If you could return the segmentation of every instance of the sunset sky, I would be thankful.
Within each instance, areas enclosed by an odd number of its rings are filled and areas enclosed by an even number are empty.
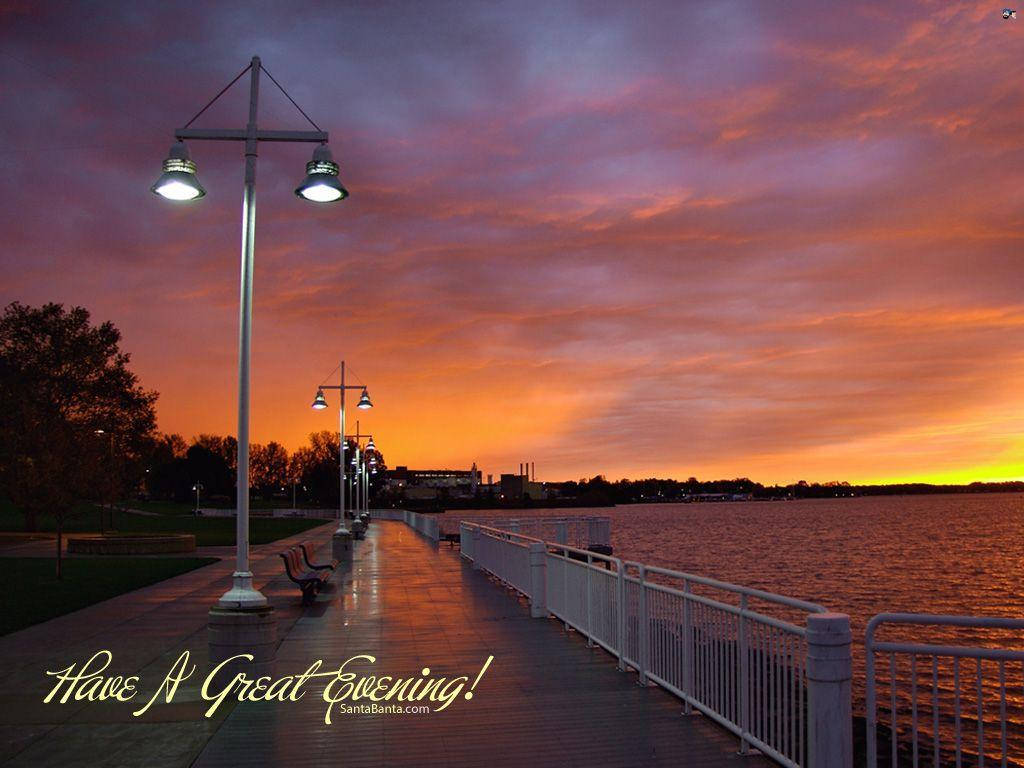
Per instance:
[[[252,438],[297,447],[311,430],[336,428],[336,395],[325,413],[308,408],[317,385],[344,357],[355,377],[369,385],[376,408],[359,416],[393,466],[480,468],[496,475],[535,460],[539,479],[748,476],[758,481],[965,481],[1024,478],[1024,20],[1004,21],[991,3],[662,2],[322,2],[40,2],[0,1],[0,302],[80,304],[119,327],[144,385],[159,391],[159,428],[184,434],[235,433],[241,144],[193,142],[190,147],[208,196],[193,204],[173,205],[149,193],[174,133],[256,55],[330,137],[350,200],[319,208],[292,195],[312,151],[310,145],[263,144],[258,179]],[[200,127],[244,128],[248,93],[241,82],[195,124]],[[265,79],[260,127],[303,129],[303,117]]]

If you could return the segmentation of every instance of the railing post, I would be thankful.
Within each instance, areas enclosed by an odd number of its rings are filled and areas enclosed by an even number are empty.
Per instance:
[[[640,685],[647,685],[647,672],[649,660],[649,643],[648,638],[649,624],[646,579],[646,567],[641,564],[638,571],[640,591],[639,634],[639,645],[638,662],[640,666],[638,672]]]
[[[592,567],[591,569],[592,557],[589,553],[586,560],[586,614],[587,636],[587,643],[588,647],[594,647],[593,636],[592,605],[591,583]]]
[[[878,741],[875,666],[875,653],[873,645],[873,628],[869,625],[865,646],[865,656],[866,732],[866,747],[867,757],[866,768],[877,768],[877,739]],[[896,726],[895,719],[896,714],[894,710],[893,715],[894,719],[893,726],[894,731]],[[959,683],[954,687],[959,691]],[[895,684],[894,680],[889,684]]]
[[[541,542],[530,542],[529,547],[529,554],[531,593],[530,603],[531,607],[531,617],[538,618],[546,618],[548,614],[546,600],[546,545]]]
[[[472,540],[473,566],[474,570],[478,570],[482,568],[480,563],[481,547],[481,533],[479,527],[474,527],[472,530]]]
[[[626,586],[624,567],[622,560],[616,561],[617,569],[617,641],[616,646],[618,654],[618,667],[620,671],[625,671],[626,667],[624,659],[626,636]]]
[[[740,674],[739,678],[740,692],[739,698],[740,702],[739,723],[741,733],[740,754],[749,754],[749,745],[747,738],[749,731],[749,661],[748,657],[746,619],[745,613],[748,607],[748,598],[746,594],[741,594],[740,601],[740,612],[738,624],[738,650],[740,658]]]
[[[566,521],[562,520],[556,523],[555,528],[556,542],[564,545],[568,543],[568,530]]]
[[[809,768],[852,768],[852,718],[851,685],[852,671],[850,622],[848,614],[822,613],[808,615],[806,636],[807,642],[808,757]]]
[[[684,693],[688,696],[695,697],[693,688],[694,684],[693,678],[694,656],[694,641],[692,627],[691,602],[688,596],[692,593],[689,579],[683,579],[683,628],[684,644],[682,658],[683,668],[682,672]],[[684,714],[692,714],[692,706],[689,699],[684,699]]]

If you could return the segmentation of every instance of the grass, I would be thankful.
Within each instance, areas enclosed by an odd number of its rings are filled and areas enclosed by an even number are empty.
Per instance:
[[[55,574],[55,558],[3,558],[0,573],[0,590],[4,596],[4,609],[0,614],[0,636],[104,600],[216,562],[216,558],[192,557],[171,558],[107,557],[72,558],[63,560],[64,578],[57,581]]]
[[[154,501],[133,500],[129,501],[120,502],[118,506],[149,512],[162,515],[184,515],[193,513],[194,505],[190,503],[183,503],[171,501]]]
[[[196,517],[191,514],[179,515],[162,514],[154,516],[117,511],[114,515],[114,527],[117,533],[190,533],[195,535],[197,546],[230,546],[235,544],[235,517]],[[327,511],[325,519],[250,517],[250,544],[263,544],[296,534],[323,524],[330,515]],[[64,533],[99,531],[99,508],[90,504],[80,505],[73,517],[65,522]],[[24,531],[24,518],[14,506],[7,502],[0,502],[0,531]],[[56,531],[54,518],[46,516],[38,520],[39,531]]]
[[[120,502],[117,506],[165,515],[181,515],[192,514],[194,507],[194,502],[184,503],[180,502],[157,500],[129,500]],[[250,510],[292,509],[291,500],[269,499],[260,499],[252,498],[250,502]],[[217,502],[201,499],[201,506],[205,508],[234,509],[233,503]],[[316,508],[316,504],[299,502],[299,508]],[[324,509],[327,516],[338,507],[334,506]]]

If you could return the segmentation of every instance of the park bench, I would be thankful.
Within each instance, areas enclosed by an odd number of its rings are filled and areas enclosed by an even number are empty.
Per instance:
[[[336,558],[331,558],[330,563],[319,564],[315,564],[310,561],[308,549],[305,543],[301,543],[298,545],[302,552],[303,559],[307,567],[311,570],[327,570],[334,571],[340,561]]]
[[[294,546],[279,554],[284,561],[286,573],[290,580],[299,586],[303,596],[303,604],[308,604],[312,602],[315,596],[328,581],[333,573],[331,569],[305,569],[300,559],[300,546]]]

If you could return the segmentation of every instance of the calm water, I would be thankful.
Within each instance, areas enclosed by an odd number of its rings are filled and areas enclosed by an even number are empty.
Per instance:
[[[855,643],[862,646],[867,620],[884,611],[1024,617],[1024,494],[977,494],[967,495],[875,497],[796,501],[633,505],[588,510],[516,510],[516,516],[591,514],[612,517],[612,543],[617,557],[711,577],[815,602],[851,616]],[[1010,737],[1012,757],[1024,755],[1024,736],[1021,667],[1017,664],[1007,668],[1011,717],[1015,722]],[[898,637],[998,645],[1019,649],[1024,647],[1020,633],[1015,636],[960,632],[955,636],[931,632],[925,636],[913,630],[900,632]],[[863,648],[854,648],[857,683],[854,694],[859,708],[862,700]],[[900,668],[896,676],[906,683],[910,670]],[[986,698],[998,697],[998,690],[986,685]],[[930,686],[930,662],[921,683]]]
[[[612,541],[616,556],[729,581],[811,601],[851,615],[855,636],[862,636],[867,619],[878,612],[893,611],[1024,616],[1024,494],[975,494],[965,495],[874,497],[779,502],[752,502],[630,505],[595,509],[515,510],[516,516],[592,514],[612,517]]]

